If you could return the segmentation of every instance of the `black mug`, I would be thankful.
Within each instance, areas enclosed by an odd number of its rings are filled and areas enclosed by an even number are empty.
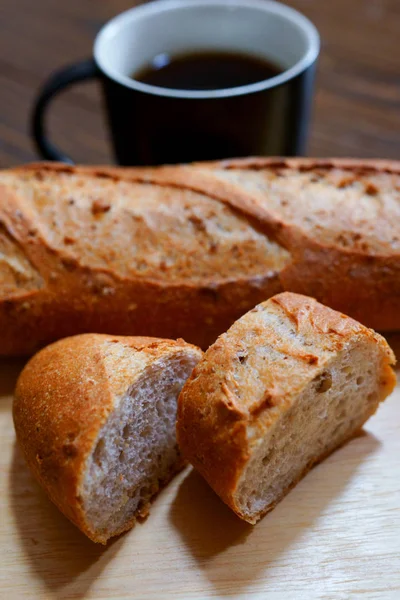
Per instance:
[[[271,0],[158,0],[131,9],[115,17],[102,28],[95,39],[93,57],[56,72],[44,86],[34,108],[32,121],[33,135],[40,154],[45,159],[74,162],[52,143],[46,135],[45,116],[50,100],[58,93],[71,84],[94,78],[100,78],[117,162],[122,165],[153,165],[256,155],[300,155],[304,153],[311,112],[315,69],[319,51],[319,37],[316,28],[306,17],[292,8]],[[150,85],[134,79],[131,75],[151,62],[161,52],[172,56],[193,51],[232,51],[264,58],[282,67],[282,72],[266,80],[239,87],[213,90],[177,90]]]

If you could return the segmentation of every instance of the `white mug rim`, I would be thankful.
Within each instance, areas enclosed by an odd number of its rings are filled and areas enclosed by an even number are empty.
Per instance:
[[[99,69],[109,78],[127,88],[148,94],[174,98],[197,99],[209,99],[233,97],[269,90],[287,83],[308,69],[317,59],[320,49],[320,39],[318,31],[312,22],[304,15],[295,9],[274,0],[157,0],[145,4],[133,7],[117,15],[107,22],[100,30],[95,39],[93,49],[94,59]],[[108,67],[102,60],[102,46],[105,40],[119,27],[127,20],[139,18],[145,14],[150,15],[169,10],[189,6],[236,6],[246,8],[258,8],[270,13],[278,14],[299,25],[306,34],[308,41],[308,48],[301,58],[291,67],[269,79],[247,85],[230,88],[223,88],[215,90],[186,90],[160,87],[138,81]]]

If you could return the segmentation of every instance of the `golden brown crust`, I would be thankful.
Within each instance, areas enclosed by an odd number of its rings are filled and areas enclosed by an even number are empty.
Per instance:
[[[400,326],[400,233],[398,224],[400,220],[400,165],[399,161],[346,159],[254,158],[236,159],[185,166],[131,171],[151,181],[187,187],[224,202],[242,212],[265,233],[289,252],[292,257],[279,273],[279,283],[283,289],[315,297],[322,303],[344,312],[368,326],[383,331],[397,330]],[[377,214],[363,215],[356,226],[351,217],[357,212],[357,200],[350,204],[350,209],[342,216],[334,206],[331,214],[326,210],[326,227],[321,227],[321,207],[310,204],[304,219],[291,219],[287,211],[282,212],[268,200],[268,192],[244,187],[239,181],[233,182],[218,176],[225,171],[247,174],[263,172],[277,175],[299,173],[319,177],[334,189],[362,185],[372,207],[377,202],[382,205]],[[381,191],[374,178],[386,175],[385,186]],[[294,213],[299,210],[299,200],[294,196],[291,208]],[[314,215],[314,226],[304,228],[304,222]],[[328,187],[321,192],[322,198],[330,192]]]
[[[393,353],[383,338],[350,318],[318,303],[314,299],[285,291],[261,304],[240,319],[208,349],[183,388],[178,403],[177,436],[183,454],[205,478],[218,494],[239,516],[244,517],[236,503],[235,494],[241,474],[259,440],[288,409],[306,386],[323,372],[326,364],[352,341],[363,338],[379,346],[383,364],[380,384],[382,400],[394,389],[396,378],[391,366],[396,361]],[[290,319],[296,337],[280,334],[279,323],[282,318]],[[266,347],[262,369],[256,367],[257,351]],[[263,320],[264,312],[276,315],[275,327]]]
[[[382,159],[331,158],[294,158],[272,157],[250,157],[243,159],[230,159],[205,163],[197,163],[197,165],[207,164],[211,166],[220,167],[228,169],[263,169],[272,167],[275,168],[287,168],[305,170],[341,168],[357,172],[373,171],[374,172],[384,172],[400,174],[400,165],[398,161]]]
[[[400,235],[399,231],[400,209],[400,163],[393,161],[342,159],[307,159],[249,158],[197,165],[195,169],[191,168],[186,179],[193,190],[201,190],[255,216],[261,229],[290,253],[292,259],[280,272],[279,279],[283,289],[315,297],[322,303],[344,312],[370,327],[384,331],[399,329],[400,301]],[[300,198],[296,197],[296,187],[292,191],[292,198],[286,210],[282,208],[287,200],[287,189],[280,189],[285,173],[288,177],[297,172],[310,177],[303,184],[306,190],[313,178],[320,177],[327,185],[320,193],[322,199],[329,194],[329,185],[332,190],[362,185],[372,208],[378,202],[378,209],[357,219],[357,200],[349,203],[349,209],[342,215],[342,208],[328,210],[311,202],[304,204],[308,212],[300,219]],[[271,193],[282,192],[282,203],[270,203],[268,188],[260,192],[256,185],[252,188],[242,186],[248,175],[257,172],[276,175],[278,182]],[[220,176],[224,171],[236,174],[243,172],[243,179],[234,181]],[[380,191],[373,177],[386,177],[385,188]],[[326,222],[321,226],[322,216]],[[313,221],[308,227],[306,221]]]
[[[184,342],[142,337],[125,337],[91,334],[86,334],[61,340],[43,349],[28,362],[18,379],[13,407],[14,422],[18,441],[30,468],[51,499],[65,515],[93,540],[105,543],[105,537],[91,530],[85,519],[80,492],[87,458],[92,451],[100,430],[114,408],[114,398],[124,393],[140,373],[144,365],[171,355],[184,349],[200,354],[200,350]],[[134,365],[137,356],[137,373],[120,367],[121,353],[127,357],[132,356]],[[124,526],[122,530],[128,530],[134,520]],[[182,466],[176,465],[177,471]]]
[[[252,306],[285,289],[315,297],[323,303],[352,316],[366,325],[381,330],[400,329],[400,258],[397,211],[400,203],[395,197],[390,204],[393,213],[379,214],[379,202],[387,210],[386,195],[396,195],[400,186],[400,162],[375,160],[250,158],[185,166],[151,168],[79,167],[50,163],[23,166],[3,173],[8,176],[42,182],[46,192],[60,179],[73,177],[88,181],[93,191],[92,213],[79,216],[60,244],[53,241],[53,229],[67,229],[66,221],[59,226],[56,220],[68,214],[60,199],[56,204],[54,224],[32,208],[32,204],[0,174],[0,249],[6,247],[6,259],[17,257],[17,266],[9,260],[0,265],[0,329],[3,333],[1,354],[27,354],[58,338],[87,331],[183,338],[205,348]],[[267,193],[223,177],[223,173],[231,173],[246,180],[258,173],[273,174],[278,189],[281,174],[314,175],[323,179],[321,195],[352,182],[363,187],[375,212],[362,217],[355,225],[337,211],[325,216],[321,227],[321,206],[306,203],[304,215],[294,200],[285,209],[270,201]],[[127,198],[129,187],[142,186],[143,193],[159,194],[159,205],[165,207],[175,201],[176,230],[185,225],[187,245],[176,247],[176,240],[166,234],[159,252],[180,257],[179,268],[161,260],[148,268],[161,236],[162,211],[154,222],[149,236],[146,228],[133,244],[129,236],[130,203],[120,204],[118,188],[125,185],[122,197]],[[228,239],[222,225],[220,233],[209,235],[207,228],[210,221],[209,209],[218,223],[223,210],[242,224],[235,239],[222,251],[222,241]],[[204,202],[199,214],[185,212],[186,193],[200,194],[191,201],[193,207]],[[136,271],[131,267],[130,247],[138,248],[143,260]],[[381,197],[372,178],[388,176]],[[102,186],[108,186],[104,197],[96,197]],[[203,272],[198,274],[196,265],[204,266]],[[101,222],[111,223],[101,230]],[[99,227],[90,236],[91,227]],[[78,223],[85,229],[82,235]]]
[[[33,275],[14,284],[14,290],[0,284],[0,329],[2,333],[1,354],[27,354],[58,338],[90,331],[119,334],[149,335],[170,338],[183,337],[205,348],[240,315],[258,302],[281,289],[278,272],[290,257],[279,245],[273,245],[244,216],[205,196],[197,196],[183,186],[165,184],[148,187],[145,175],[138,173],[133,177],[130,169],[102,169],[39,164],[0,173],[0,221],[12,243],[9,251],[15,259],[15,246],[21,249]],[[75,194],[79,196],[79,186],[87,184],[93,190],[95,214],[89,211],[90,189],[79,205],[68,206],[69,175],[80,178],[74,185]],[[142,182],[141,194],[151,190],[153,197],[160,196],[153,209],[135,208],[136,199],[129,199],[130,186]],[[102,189],[104,181],[112,186],[122,182],[125,186],[121,193],[112,187],[111,210],[98,214],[97,185]],[[23,177],[23,185],[32,185],[39,193],[35,209],[13,180]],[[64,200],[55,194],[47,214],[41,208],[49,206],[48,196],[58,181]],[[168,217],[176,240],[163,235],[162,228],[168,226]],[[230,236],[225,234],[224,226],[237,229]],[[167,213],[172,202],[177,202],[176,212]],[[14,261],[14,271],[21,272],[22,266]],[[0,263],[0,283],[4,278]],[[209,233],[210,222],[215,229]],[[138,195],[137,185],[132,193]]]
[[[298,172],[302,174],[313,173],[338,179],[332,187],[365,181],[365,189],[373,205],[375,193],[380,191],[368,178],[385,174],[396,179],[388,182],[392,195],[398,196],[400,167],[397,161],[342,159],[311,159],[251,158],[199,164],[194,167],[166,168],[151,172],[150,180],[157,177],[157,181],[178,181],[196,191],[202,191],[256,218],[261,230],[291,253],[292,260],[280,272],[279,279],[283,289],[316,297],[319,301],[352,316],[366,325],[383,331],[399,329],[400,299],[400,237],[398,228],[400,205],[399,198],[393,200],[393,206],[398,203],[393,213],[382,214],[378,222],[372,215],[360,222],[358,230],[344,216],[341,224],[338,213],[334,209],[326,228],[320,226],[320,207],[316,210],[314,228],[305,228],[304,223],[290,217],[268,201],[266,192],[244,188],[240,182],[229,181],[219,175],[224,171],[247,174],[261,172],[278,174]],[[294,213],[299,209],[299,202],[294,198],[291,205]],[[312,204],[305,219],[314,216]],[[383,231],[384,226],[392,231],[391,236]],[[320,194],[329,193],[328,188]],[[383,196],[387,194],[387,189],[382,192]],[[342,177],[350,172],[350,177]]]

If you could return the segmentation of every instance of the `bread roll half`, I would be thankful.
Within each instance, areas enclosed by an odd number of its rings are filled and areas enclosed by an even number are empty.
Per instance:
[[[148,515],[151,498],[167,483],[183,464],[176,442],[175,427],[177,398],[184,383],[202,354],[199,349],[184,342],[141,337],[122,337],[88,334],[64,339],[42,350],[29,361],[18,380],[13,408],[14,423],[18,440],[30,468],[57,507],[93,541],[104,543],[110,538],[132,527],[136,519]]]
[[[390,365],[395,361],[393,352],[381,336],[342,314],[323,306],[311,298],[291,293],[282,293],[259,305],[240,319],[208,349],[182,390],[178,404],[178,441],[184,455],[239,517],[254,524],[280,500],[306,473],[310,468],[355,434],[376,410],[380,402],[392,391],[395,384],[395,375]]]

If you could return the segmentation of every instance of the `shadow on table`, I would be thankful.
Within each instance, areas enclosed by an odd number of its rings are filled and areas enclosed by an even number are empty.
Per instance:
[[[346,488],[366,457],[377,450],[381,443],[375,436],[363,430],[359,435],[310,472],[283,500],[272,512],[268,514],[254,527],[240,520],[216,495],[196,471],[191,471],[181,484],[170,510],[170,520],[200,568],[220,595],[245,594],[245,588],[257,582],[257,578],[262,574],[263,579],[280,557],[315,525],[317,520]]]
[[[47,588],[46,598],[84,598],[91,585],[124,543],[124,536],[118,538],[106,547],[92,542],[64,517],[50,501],[35,481],[26,466],[16,443],[10,472],[10,502],[20,539],[20,544],[36,579],[40,579]]]
[[[0,398],[10,396],[13,394],[15,387],[17,379],[23,367],[27,360],[20,359],[2,358],[0,361]]]

